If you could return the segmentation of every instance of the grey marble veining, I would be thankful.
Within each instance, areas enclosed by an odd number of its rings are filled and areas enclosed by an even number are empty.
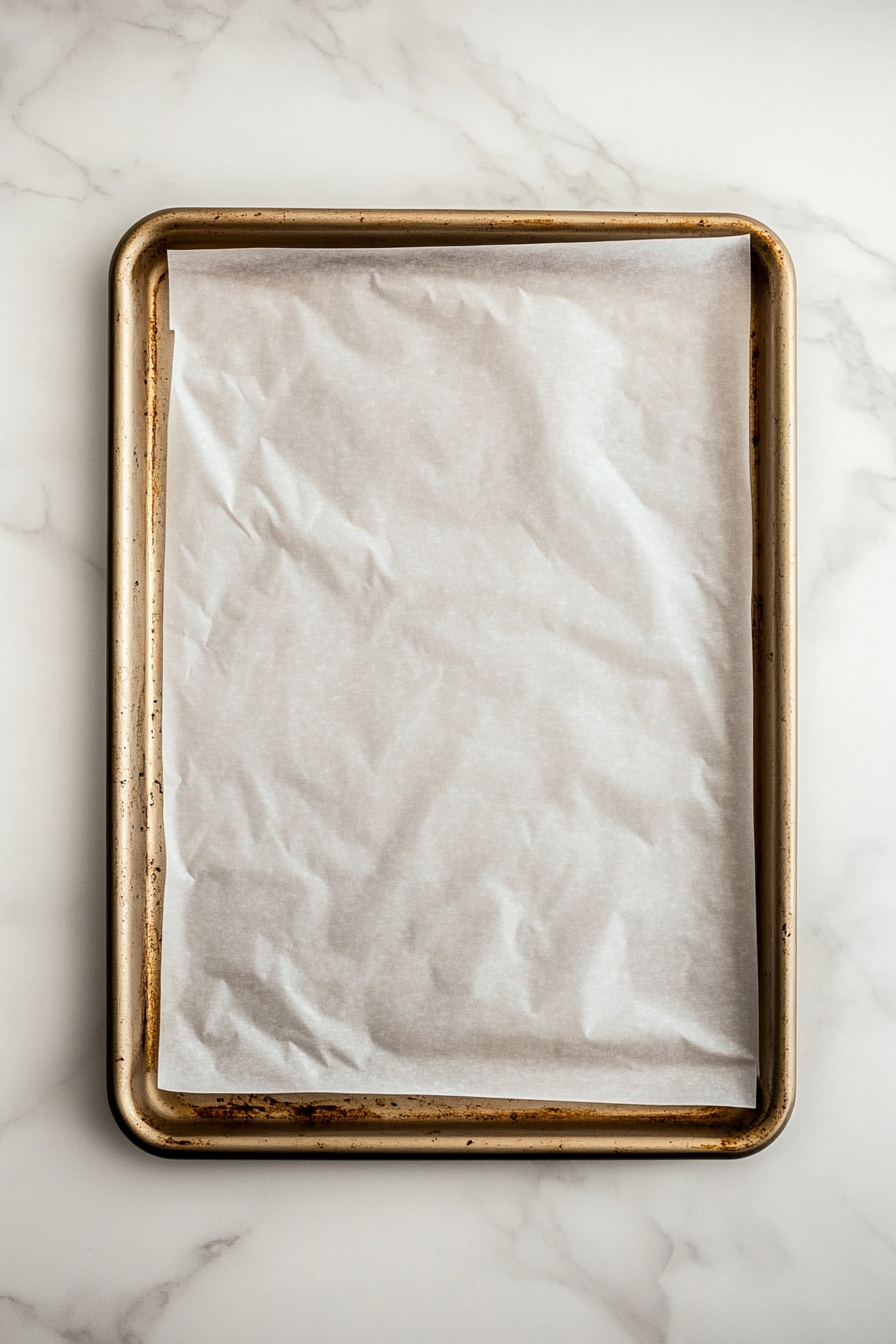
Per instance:
[[[611,1344],[890,1344],[896,1336],[896,1159],[889,1131],[896,1094],[896,620],[896,177],[891,162],[896,93],[896,10],[883,0],[850,3],[608,5],[601,0],[304,2],[284,0],[8,0],[0,12],[0,340],[0,611],[3,726],[0,897],[0,1340],[14,1344],[218,1344],[264,1338],[268,1344],[487,1340],[539,1344],[559,1337]],[[165,1163],[136,1151],[116,1131],[103,1101],[103,936],[105,276],[112,247],[133,219],[165,204],[730,209],[754,214],[780,232],[796,260],[800,299],[800,1052],[797,1112],[785,1133],[767,1152],[740,1163]]]

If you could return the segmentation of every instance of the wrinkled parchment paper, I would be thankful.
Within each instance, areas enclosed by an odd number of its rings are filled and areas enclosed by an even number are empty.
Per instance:
[[[751,515],[748,472],[749,240],[733,238],[421,249],[176,251],[169,255],[174,358],[168,449],[164,626],[164,820],[167,847],[159,1078],[162,1088],[193,1091],[422,1093],[667,1104],[754,1104],[757,1052],[751,744]]]

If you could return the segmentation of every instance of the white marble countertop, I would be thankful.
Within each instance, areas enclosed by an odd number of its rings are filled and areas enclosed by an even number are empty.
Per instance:
[[[896,1092],[896,404],[896,8],[881,0],[776,0],[607,3],[603,0],[163,0],[7,0],[0,11],[2,245],[0,511],[3,748],[0,1117],[0,1339],[5,1344],[178,1344],[411,1342],[596,1340],[603,1344],[891,1344],[896,1335],[896,1150],[890,1137]],[[800,292],[800,1049],[797,1112],[773,1147],[742,1162],[166,1162],[137,1151],[115,1128],[104,1095],[104,583],[107,264],[117,239],[138,216],[171,204],[718,209],[751,213],[778,230],[794,256]]]

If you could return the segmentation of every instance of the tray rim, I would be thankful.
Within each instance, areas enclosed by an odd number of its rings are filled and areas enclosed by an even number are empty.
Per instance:
[[[108,1094],[114,1116],[129,1138],[152,1153],[174,1156],[416,1155],[741,1156],[760,1150],[780,1134],[792,1111],[795,1088],[795,499],[795,279],[788,251],[772,231],[747,215],[644,212],[252,209],[203,207],[160,210],[136,223],[120,240],[110,267],[109,519]],[[147,763],[159,749],[151,669],[159,613],[152,569],[163,502],[155,462],[164,428],[160,416],[160,330],[150,284],[158,281],[168,246],[383,246],[716,236],[749,234],[754,258],[752,372],[754,511],[754,700],[758,736],[756,752],[757,882],[762,1050],[760,1099],[754,1111],[712,1107],[655,1107],[513,1102],[498,1099],[359,1097],[209,1097],[159,1093],[151,1066],[160,938],[161,881],[151,855],[154,805],[161,800],[159,780],[148,780]]]

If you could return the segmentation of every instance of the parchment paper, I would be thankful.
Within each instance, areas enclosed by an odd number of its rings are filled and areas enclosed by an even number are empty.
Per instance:
[[[751,744],[751,514],[748,472],[749,240],[734,238],[422,249],[177,251],[169,254],[174,360],[168,446],[164,621],[164,816],[166,844],[159,1085],[196,1092],[388,1092],[675,1104],[754,1105],[757,1051]]]

